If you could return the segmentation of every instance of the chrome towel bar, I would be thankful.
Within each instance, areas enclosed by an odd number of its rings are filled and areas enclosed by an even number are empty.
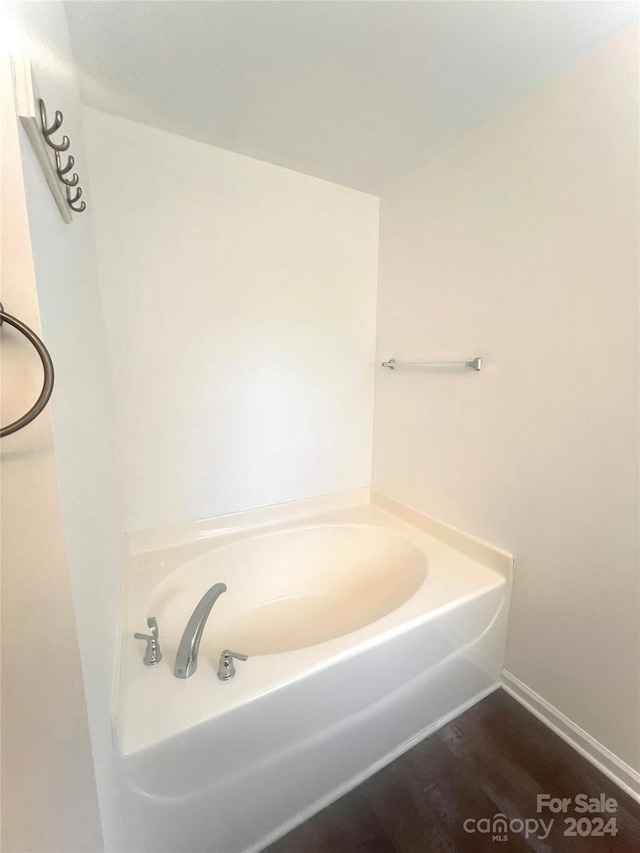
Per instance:
[[[482,367],[482,357],[477,357],[469,361],[451,361],[421,362],[415,361],[405,362],[392,359],[386,362],[382,362],[381,366],[392,370],[397,368],[406,366],[411,367],[437,368],[456,367],[465,367],[470,368],[476,371],[480,371]]]
[[[27,326],[15,317],[5,312],[1,302],[0,305],[0,325],[6,322],[24,335],[35,348],[42,362],[44,373],[44,381],[42,390],[34,405],[22,417],[5,427],[0,428],[0,438],[7,436],[21,429],[32,421],[40,414],[47,404],[52,392],[54,383],[54,369],[51,357],[46,347],[39,337]]]

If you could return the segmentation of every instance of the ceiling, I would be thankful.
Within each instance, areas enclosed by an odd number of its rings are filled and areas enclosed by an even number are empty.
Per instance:
[[[639,19],[636,2],[532,2],[483,0],[392,2],[369,0],[299,2],[188,0],[155,2],[130,0],[67,0],[66,6],[74,55],[79,68],[83,101],[92,107],[367,192],[378,193],[385,181],[426,161],[432,151],[479,124]]]

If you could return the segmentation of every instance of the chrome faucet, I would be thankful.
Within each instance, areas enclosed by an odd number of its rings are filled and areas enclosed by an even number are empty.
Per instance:
[[[228,589],[224,583],[216,583],[204,595],[195,608],[187,624],[178,649],[174,670],[174,676],[185,679],[191,676],[196,672],[199,647],[203,631],[210,612],[218,597]]]

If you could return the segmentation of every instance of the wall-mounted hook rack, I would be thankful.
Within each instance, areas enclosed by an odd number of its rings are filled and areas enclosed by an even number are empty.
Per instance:
[[[72,212],[83,212],[86,208],[86,203],[79,200],[82,193],[77,173],[67,177],[75,162],[72,155],[68,155],[65,164],[60,153],[67,152],[71,144],[68,136],[64,134],[60,140],[53,137],[61,130],[64,119],[63,113],[59,110],[55,110],[53,122],[49,123],[46,105],[38,90],[29,61],[23,57],[14,57],[13,61],[15,78],[18,114],[33,147],[48,184],[65,223],[72,223]],[[72,193],[70,188],[78,188]]]

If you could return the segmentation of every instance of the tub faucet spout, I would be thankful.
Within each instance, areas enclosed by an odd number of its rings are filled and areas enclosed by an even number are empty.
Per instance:
[[[179,678],[188,678],[196,672],[199,647],[202,635],[207,619],[214,604],[220,595],[228,589],[225,583],[216,583],[206,592],[195,608],[187,624],[178,649],[174,670],[174,675]]]

